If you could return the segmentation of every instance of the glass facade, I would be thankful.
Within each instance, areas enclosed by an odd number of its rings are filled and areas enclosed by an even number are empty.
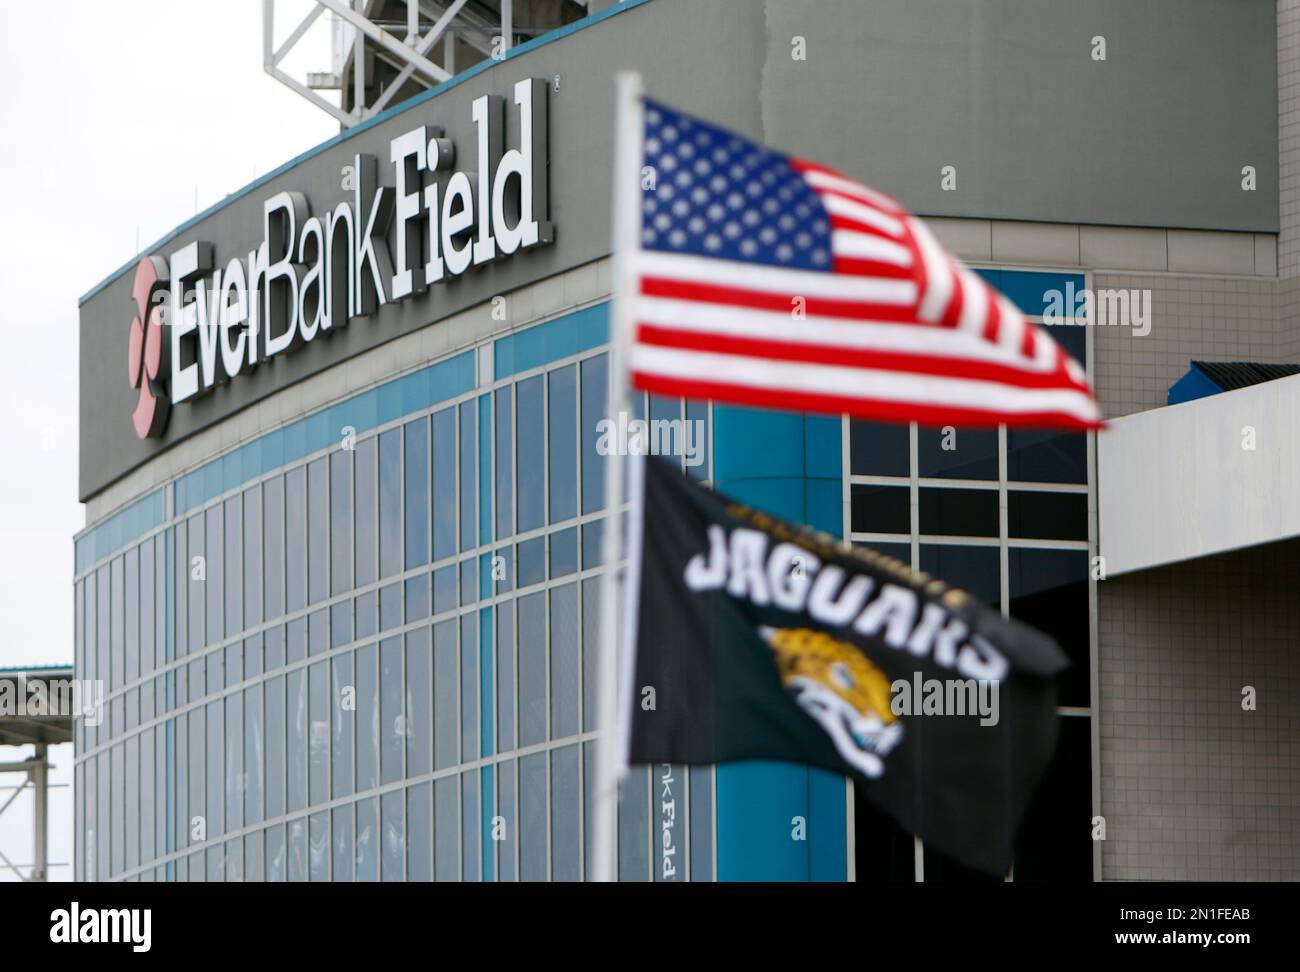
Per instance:
[[[608,513],[597,427],[607,408],[607,308],[597,305],[501,338],[340,401],[184,474],[78,537],[75,589],[77,675],[105,682],[106,714],[99,726],[76,723],[77,878],[91,880],[581,880],[586,876],[597,719],[595,691],[603,530]],[[762,507],[873,546],[969,589],[989,603],[1056,636],[1076,664],[1063,687],[1061,755],[1025,825],[1016,877],[1091,877],[1091,851],[1074,836],[1090,794],[1088,452],[1085,436],[877,425],[737,410],[650,396],[636,405],[641,417],[684,420],[695,438],[674,440],[678,453],[701,447],[687,473]],[[705,880],[742,876],[773,788],[806,794],[793,813],[826,816],[839,836],[814,852],[836,867],[796,860],[779,872],[832,879],[845,874],[845,786],[839,778],[799,768],[661,766],[635,767],[624,786],[618,818],[620,879]],[[961,870],[921,849],[858,797],[855,802],[857,878],[963,877]],[[782,806],[768,816],[788,844],[790,814]],[[1084,330],[1057,335],[1082,361]]]

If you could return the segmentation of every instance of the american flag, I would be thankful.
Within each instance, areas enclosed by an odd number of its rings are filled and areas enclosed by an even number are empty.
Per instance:
[[[867,419],[975,426],[997,425],[1096,428],[1103,423],[1082,367],[1040,328],[936,242],[925,226],[889,197],[827,167],[783,154],[647,99],[644,114],[644,170],[640,246],[633,259],[639,288],[633,303],[634,328],[628,352],[630,383],[650,392],[785,409],[850,414]]]

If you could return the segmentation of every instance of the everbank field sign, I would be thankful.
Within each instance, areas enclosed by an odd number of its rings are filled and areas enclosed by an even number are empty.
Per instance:
[[[147,255],[136,265],[128,346],[128,379],[138,394],[131,421],[139,438],[162,437],[171,407],[203,396],[220,383],[235,381],[265,361],[287,354],[391,303],[424,293],[442,283],[518,251],[553,241],[554,233],[549,219],[547,90],[545,81],[527,78],[514,85],[512,102],[488,94],[473,100],[474,157],[459,160],[457,146],[438,126],[417,126],[389,140],[392,185],[380,184],[380,159],[359,152],[341,170],[341,184],[352,196],[315,215],[305,193],[284,190],[262,200],[262,241],[246,252],[216,254],[211,244],[195,240],[165,255]],[[506,111],[517,112],[518,147],[504,149]]]

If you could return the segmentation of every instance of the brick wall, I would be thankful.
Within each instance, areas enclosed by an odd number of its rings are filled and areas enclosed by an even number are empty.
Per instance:
[[[1300,880],[1300,540],[1291,540],[1107,580],[1098,585],[1102,806],[1108,830],[1102,849],[1102,877],[1108,880]],[[1257,689],[1257,711],[1242,711],[1241,691],[1246,684]]]

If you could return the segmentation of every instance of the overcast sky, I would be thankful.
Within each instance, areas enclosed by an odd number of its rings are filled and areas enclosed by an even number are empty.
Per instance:
[[[84,525],[84,508],[77,502],[78,297],[175,226],[339,130],[335,120],[262,72],[261,0],[64,0],[54,5],[0,2],[0,228],[0,374],[6,413],[0,428],[0,665],[70,663],[73,658],[73,534]],[[296,76],[329,69],[329,25],[323,16],[284,67]],[[72,821],[70,792],[52,795],[51,859],[70,860]],[[28,821],[12,809],[0,818],[0,852],[27,864]],[[311,4],[302,0],[277,0],[276,38],[282,42]],[[71,747],[60,747],[58,778],[70,780]],[[0,777],[0,787],[18,782],[13,775]],[[123,348],[130,318],[123,309]],[[118,365],[127,382],[125,349]],[[14,750],[0,750],[0,761],[13,758]]]

